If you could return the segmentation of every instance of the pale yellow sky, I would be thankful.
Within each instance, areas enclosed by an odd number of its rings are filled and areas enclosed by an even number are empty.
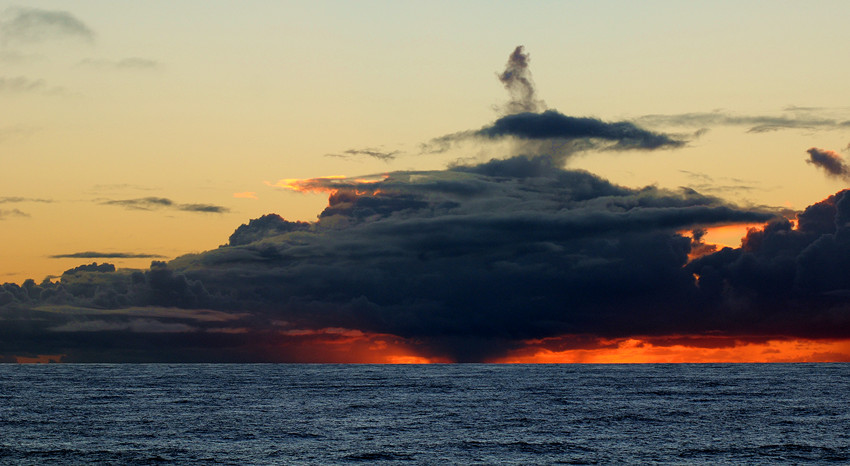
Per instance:
[[[452,2],[186,2],[4,1],[0,3],[0,229],[0,281],[39,280],[84,262],[107,261],[122,267],[146,267],[151,259],[54,259],[49,256],[89,251],[156,255],[166,259],[219,246],[242,223],[271,211],[293,220],[313,220],[327,202],[323,195],[286,192],[266,185],[283,178],[373,174],[395,170],[439,169],[460,157],[483,160],[503,155],[497,146],[464,145],[444,154],[420,154],[419,144],[445,134],[482,127],[496,118],[506,95],[495,76],[515,46],[525,44],[538,92],[549,107],[572,116],[595,116],[606,120],[637,119],[644,115],[721,111],[723,115],[850,121],[850,65],[845,61],[850,3],[841,1],[797,2]],[[568,163],[627,186],[689,187],[738,202],[801,208],[846,186],[844,181],[828,178],[804,161],[809,147],[841,151],[850,143],[850,127],[828,124],[749,134],[752,124],[712,125],[686,148],[649,153],[585,153]],[[131,209],[107,202],[151,198],[169,199],[173,205],[149,210]],[[351,148],[400,153],[389,162],[367,157],[328,157]],[[691,134],[701,127],[661,125],[651,129]],[[194,203],[218,207],[219,213],[185,210]],[[233,197],[242,192],[255,192],[257,199]],[[788,106],[811,107],[809,111],[787,111]]]

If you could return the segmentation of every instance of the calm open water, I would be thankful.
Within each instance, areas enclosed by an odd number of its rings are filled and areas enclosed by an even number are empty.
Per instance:
[[[347,463],[604,463],[791,463],[850,462],[850,364],[582,365],[156,365],[0,365],[0,462],[7,464],[63,464],[76,463],[143,464],[156,463],[234,464]]]

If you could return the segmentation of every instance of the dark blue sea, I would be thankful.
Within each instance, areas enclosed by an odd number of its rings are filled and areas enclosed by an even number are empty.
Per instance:
[[[399,463],[418,464],[614,464],[741,464],[850,462],[850,364],[540,365],[138,365],[0,365],[0,464],[293,464]]]

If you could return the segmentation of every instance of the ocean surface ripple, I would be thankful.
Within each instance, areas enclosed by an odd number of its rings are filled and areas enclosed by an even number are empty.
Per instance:
[[[10,365],[0,365],[0,464],[245,464],[450,463],[473,464],[749,464],[850,462],[850,364],[492,365],[340,365],[234,364]]]

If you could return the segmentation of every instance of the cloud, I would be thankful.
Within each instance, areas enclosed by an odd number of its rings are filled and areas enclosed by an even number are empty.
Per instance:
[[[686,170],[679,170],[679,172],[685,174],[695,182],[688,185],[688,187],[701,192],[712,193],[734,193],[745,192],[762,189],[754,185],[756,182],[742,180],[737,178],[732,178],[724,177],[717,179],[703,173],[699,173]]]
[[[806,162],[823,169],[828,176],[850,180],[850,169],[841,155],[833,151],[813,147],[807,150],[809,158]]]
[[[180,204],[176,206],[177,210],[190,212],[209,213],[225,213],[230,211],[228,208],[221,206],[209,204]]]
[[[226,207],[210,204],[202,204],[198,203],[182,204],[176,203],[170,199],[158,197],[145,197],[140,198],[117,200],[108,200],[100,201],[100,205],[109,205],[118,206],[133,210],[155,210],[164,208],[188,212],[209,213],[225,213],[230,211]]]
[[[87,42],[92,42],[95,36],[94,32],[86,25],[70,13],[65,11],[47,10],[33,8],[13,7],[6,10],[7,19],[0,22],[0,34],[4,42],[38,43],[53,40],[76,39]]]
[[[681,138],[644,129],[629,121],[606,122],[596,118],[568,116],[554,109],[546,110],[545,104],[537,98],[529,68],[529,59],[522,46],[518,46],[510,56],[505,70],[498,77],[508,91],[511,98],[505,107],[507,114],[478,130],[468,130],[437,137],[421,145],[422,153],[440,153],[449,150],[457,144],[470,141],[477,142],[509,139],[520,143],[514,155],[527,155],[556,154],[562,157],[593,149],[612,150],[628,150],[637,149],[650,150],[685,146],[686,141]]]
[[[4,220],[8,217],[30,217],[30,215],[18,209],[4,210],[0,208],[0,220]]]
[[[345,151],[341,154],[326,154],[326,156],[344,158],[360,156],[366,156],[387,162],[395,159],[400,153],[400,151],[384,151],[372,148],[367,148],[365,149],[350,149]]]
[[[233,198],[249,199],[254,199],[254,200],[258,199],[257,193],[255,192],[250,192],[248,191],[244,192],[233,193]]]
[[[517,46],[510,55],[504,71],[497,76],[509,93],[511,99],[505,106],[506,114],[537,112],[543,111],[546,107],[545,103],[537,98],[535,88],[529,67],[530,57],[524,50],[524,46]]]
[[[276,236],[295,231],[308,231],[311,227],[310,223],[303,222],[290,222],[275,214],[268,214],[259,218],[250,220],[248,224],[241,224],[229,238],[229,245],[234,246],[250,244],[258,241],[264,238]]]
[[[117,60],[87,58],[79,62],[80,66],[92,67],[101,69],[105,68],[109,68],[121,70],[151,70],[159,68],[161,66],[159,62],[151,59],[135,57],[130,57]]]
[[[167,323],[156,320],[148,319],[132,319],[126,322],[111,322],[100,320],[90,320],[70,322],[54,327],[47,329],[52,332],[89,332],[120,331],[124,330],[135,333],[170,333],[193,332],[199,330],[195,327],[181,323]]]
[[[328,192],[328,203],[315,222],[294,222],[272,213],[239,226],[224,245],[209,251],[151,263],[147,270],[116,270],[111,264],[86,264],[66,271],[59,279],[0,286],[0,359],[26,354],[65,355],[64,361],[314,361],[359,360],[357,354],[392,349],[398,355],[441,361],[494,361],[534,345],[546,349],[617,347],[626,340],[665,346],[697,341],[746,341],[850,339],[850,279],[845,272],[850,259],[850,193],[844,190],[796,214],[796,226],[780,209],[739,206],[692,189],[628,188],[587,172],[565,168],[565,155],[589,148],[655,149],[682,145],[679,139],[625,122],[611,123],[549,111],[508,114],[479,130],[456,133],[478,141],[507,138],[540,150],[474,164],[456,164],[443,170],[393,172],[356,178],[341,176],[282,180],[272,186],[297,192]],[[147,197],[100,202],[131,209],[215,210],[213,205],[177,203],[168,198]],[[739,248],[722,248],[706,243],[705,231],[714,226],[763,224],[749,231]],[[518,71],[528,71],[520,48],[514,66]]]
[[[80,258],[84,259],[103,258],[117,258],[121,259],[140,258],[162,258],[163,256],[154,254],[142,253],[110,252],[105,252],[86,251],[82,252],[59,254],[48,256],[51,258]]]
[[[7,196],[5,197],[0,197],[0,204],[5,203],[26,203],[30,202],[39,203],[50,203],[55,202],[50,199],[36,198],[32,198],[13,196]]]
[[[614,149],[651,149],[678,147],[684,146],[684,141],[678,140],[664,134],[651,132],[638,127],[632,123],[624,121],[607,123],[594,118],[566,116],[554,110],[548,110],[542,113],[522,113],[505,116],[476,132],[477,136],[493,139],[507,136],[529,140],[563,139],[570,140],[587,138],[615,142]]]
[[[31,93],[35,93],[49,95],[61,95],[67,92],[64,88],[52,86],[51,88],[43,79],[31,79],[23,76],[11,77],[4,77],[0,76],[0,92],[6,92],[14,94]]]
[[[27,54],[21,53],[17,51],[11,50],[0,50],[0,62],[5,63],[14,64],[18,64],[30,62],[37,61],[42,58],[38,55]]]
[[[232,341],[208,340],[205,356],[223,358],[220,349],[237,345],[248,353],[231,353],[254,361],[271,358],[260,349],[266,343],[280,349],[272,356],[278,360],[302,360],[295,340],[331,328],[347,329],[367,335],[386,335],[416,347],[418,354],[445,360],[488,360],[522,344],[526,339],[552,337],[566,334],[625,335],[632,331],[658,335],[699,330],[705,322],[703,307],[684,307],[699,293],[691,271],[685,269],[694,241],[678,232],[718,225],[761,222],[774,218],[774,212],[741,208],[690,190],[668,191],[652,187],[633,189],[618,186],[587,172],[563,169],[556,157],[518,157],[437,171],[398,171],[376,180],[325,178],[304,181],[304,185],[330,190],[329,204],[315,223],[291,222],[271,214],[238,227],[225,247],[163,263],[155,262],[149,271],[131,273],[83,271],[63,275],[59,285],[8,291],[6,307],[66,305],[112,309],[131,306],[206,309],[247,314],[225,330],[188,332],[208,339],[210,332]],[[39,345],[40,354],[65,353],[79,358],[86,346],[77,340],[65,346]],[[126,318],[97,336],[132,334]],[[57,328],[75,320],[65,312],[47,319],[46,328]],[[156,349],[180,352],[176,342],[160,342]],[[148,347],[149,358],[156,359],[154,349]],[[144,348],[135,347],[137,358]]]
[[[711,112],[698,112],[667,115],[657,114],[641,116],[635,119],[636,123],[657,127],[679,126],[701,128],[719,126],[749,126],[748,133],[761,133],[786,129],[838,129],[850,127],[850,120],[820,117],[809,112],[820,109],[793,107],[785,110],[795,110],[795,114],[780,116],[758,115],[736,115],[719,111]]]

